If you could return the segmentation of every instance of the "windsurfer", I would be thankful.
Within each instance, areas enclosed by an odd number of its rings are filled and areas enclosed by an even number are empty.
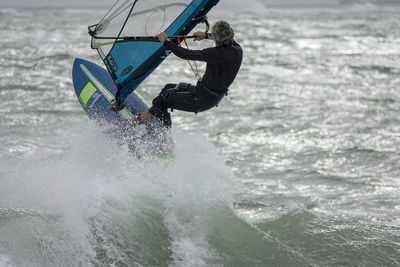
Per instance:
[[[216,46],[200,50],[191,50],[183,48],[170,41],[164,32],[158,34],[157,38],[165,45],[178,57],[187,60],[203,61],[207,63],[205,74],[198,81],[196,85],[186,83],[172,84],[166,84],[158,96],[153,99],[151,108],[147,111],[140,114],[137,119],[144,122],[149,123],[155,118],[159,119],[164,126],[171,127],[171,116],[167,108],[197,113],[208,110],[217,105],[228,92],[228,89],[234,80],[239,70],[242,60],[243,53],[240,45],[233,39],[234,33],[230,25],[224,21],[218,21],[212,27],[211,34],[200,32],[193,33],[197,41],[210,38],[214,40]]]

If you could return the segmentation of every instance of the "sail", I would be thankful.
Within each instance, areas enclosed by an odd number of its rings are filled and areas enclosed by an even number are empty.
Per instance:
[[[169,36],[180,35],[186,35],[202,20],[209,10],[219,2],[219,0],[119,0],[114,5],[98,24],[89,26],[89,32],[92,37],[91,43],[91,47],[97,50],[118,89],[119,101],[122,103],[129,94],[133,92],[142,81],[151,74],[168,55],[167,48],[154,37],[157,33],[164,32]]]

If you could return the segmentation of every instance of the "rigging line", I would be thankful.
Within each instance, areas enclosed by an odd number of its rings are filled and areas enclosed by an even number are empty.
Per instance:
[[[100,22],[104,21],[105,19],[113,8],[116,6],[119,1],[119,0],[116,2],[115,2],[111,9],[105,14],[98,24],[93,25],[92,25],[88,27],[93,27],[94,25],[96,28],[99,23],[100,25]]]
[[[195,76],[196,77],[200,77],[198,67],[196,61],[193,61],[195,66],[195,69],[189,60],[187,60],[188,63],[191,69]],[[183,46],[181,44],[181,38],[183,38],[183,42],[184,42],[188,50],[189,48],[189,47],[186,41],[186,40],[188,36],[184,35],[179,35],[175,36],[177,40],[179,46]],[[194,35],[193,37],[195,37]]]
[[[129,19],[129,15],[125,20],[123,25],[120,31],[119,31],[117,39],[119,38],[123,31]],[[129,14],[132,13],[133,10],[135,6],[138,1],[139,0],[135,0],[133,3],[131,8],[130,9]],[[111,51],[114,47],[110,50],[109,54]]]
[[[160,32],[160,31],[164,26],[166,19],[166,11],[164,6],[160,6],[160,8],[163,12],[163,21],[161,26],[156,32],[156,33]],[[147,19],[145,25],[145,33],[147,36],[151,36],[150,35],[148,32],[148,28],[147,30],[148,23],[152,17],[157,11],[159,9],[157,9],[153,11]]]
[[[132,6],[130,13],[131,12],[132,12],[133,7],[136,3],[139,0],[125,0],[125,2],[118,7],[115,11],[111,13],[109,17],[107,17],[109,12],[114,8],[119,1],[117,1],[114,5],[98,24],[92,25],[96,27],[95,28],[91,35],[93,37],[95,36],[96,32],[99,28],[102,28],[103,24],[106,24],[108,27],[108,23],[124,11]],[[124,8],[125,5],[131,1],[133,2]],[[129,17],[130,16],[126,17],[129,18]],[[125,22],[126,24],[126,19]]]
[[[198,67],[196,61],[193,61],[195,68],[195,70],[193,67],[190,61],[188,59],[188,62],[192,71],[195,75],[195,77],[200,77]],[[189,49],[189,47],[186,41],[187,37],[186,35],[184,38],[184,42],[187,48]]]
[[[136,12],[131,14],[130,16],[140,15],[143,14],[160,9],[172,7],[177,6],[187,7],[188,5],[189,4],[181,3],[170,3],[172,4],[168,4],[159,6],[149,9],[141,11]]]
[[[147,13],[158,9],[163,7],[167,8],[168,7],[181,6],[186,7],[189,5],[185,3],[176,2],[178,3],[174,3],[163,5],[164,6],[159,6],[149,9],[132,13],[128,16],[130,17]],[[126,0],[125,3],[124,3],[117,9],[106,19],[104,19],[109,21],[113,20],[116,17],[118,16],[127,9],[128,9],[135,3],[133,2],[126,6],[124,5],[133,0]]]
[[[136,1],[128,0],[127,0],[111,14],[110,15],[106,20],[110,21],[127,9],[128,9],[133,5],[134,5]],[[124,6],[130,2],[132,2],[132,3],[126,6]]]

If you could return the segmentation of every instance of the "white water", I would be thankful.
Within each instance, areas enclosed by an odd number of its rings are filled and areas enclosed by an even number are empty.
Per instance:
[[[173,265],[201,264],[204,258],[213,253],[207,244],[208,225],[214,211],[222,207],[230,209],[232,202],[232,185],[234,178],[213,146],[202,137],[181,132],[174,132],[174,138],[179,141],[176,145],[176,159],[167,165],[164,159],[152,158],[138,160],[132,157],[127,150],[117,146],[92,123],[80,123],[66,122],[65,132],[63,136],[52,136],[48,142],[69,142],[70,148],[56,153],[35,151],[33,156],[19,160],[13,159],[2,163],[6,167],[1,178],[0,197],[0,237],[3,243],[13,244],[0,261],[7,263],[15,261],[16,265],[70,265],[94,263],[93,256],[97,249],[103,250],[105,255],[99,262],[110,261],[125,263],[129,265],[139,263],[153,252],[145,248],[142,255],[131,255],[119,247],[126,243],[137,243],[132,246],[146,247],[140,243],[141,238],[133,235],[148,235],[143,241],[151,243],[153,229],[143,229],[143,223],[147,224],[153,219],[158,222],[155,227],[164,229],[166,234],[164,242],[170,242]],[[32,243],[37,243],[37,250],[32,251]],[[47,254],[42,255],[44,248]]]

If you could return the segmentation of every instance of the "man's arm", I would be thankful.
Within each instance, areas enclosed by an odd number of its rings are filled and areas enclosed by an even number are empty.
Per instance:
[[[220,61],[221,61],[220,56],[220,54],[213,50],[215,49],[194,50],[190,50],[179,46],[168,40],[168,38],[166,34],[165,33],[161,33],[157,35],[157,37],[161,43],[162,41],[174,54],[180,58],[188,60],[202,61],[216,63]],[[197,40],[202,40],[206,38],[206,34],[204,33],[198,32],[193,35],[195,35]]]

